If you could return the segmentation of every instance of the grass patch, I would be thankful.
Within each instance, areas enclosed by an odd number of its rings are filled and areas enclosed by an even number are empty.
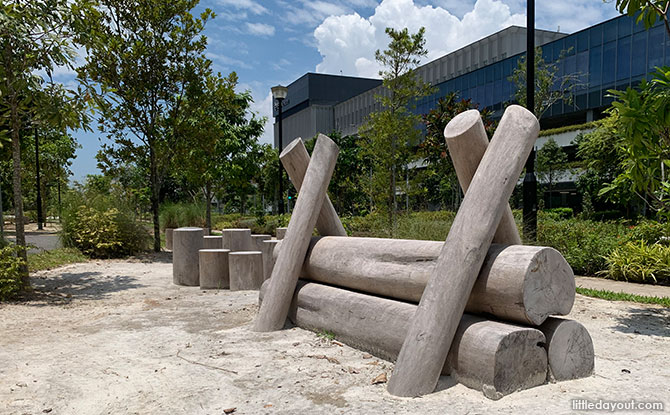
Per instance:
[[[603,299],[611,301],[626,301],[647,304],[657,304],[665,307],[670,308],[670,298],[662,297],[652,297],[632,294],[615,292],[607,290],[599,290],[577,287],[575,291],[579,294],[591,297]]]
[[[88,257],[83,254],[76,248],[60,248],[54,250],[31,254],[28,255],[28,266],[30,272],[53,269],[68,264],[84,262],[88,261]]]

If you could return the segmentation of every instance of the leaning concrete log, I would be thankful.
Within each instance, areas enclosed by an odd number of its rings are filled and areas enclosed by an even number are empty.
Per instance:
[[[249,290],[259,290],[263,282],[263,268],[262,253],[259,251],[242,251],[238,252],[230,252],[228,256],[229,265],[230,291]]]
[[[203,249],[222,249],[223,243],[222,241],[223,237],[221,236],[214,236],[206,235],[204,236],[203,237]]]
[[[229,249],[234,252],[239,251],[247,251],[255,249],[251,236],[251,229],[222,229],[222,239],[223,249]]]
[[[186,227],[175,229],[173,233],[173,283],[178,285],[195,286],[199,286],[199,251],[202,247],[203,241],[203,228]]]
[[[312,158],[309,164],[301,190],[298,196],[281,252],[277,259],[270,278],[271,283],[266,298],[261,307],[252,329],[263,332],[281,329],[285,324],[291,300],[309,244],[311,237],[323,204],[339,151],[337,145],[325,135],[319,135],[316,142]]]
[[[398,396],[418,396],[432,392],[435,388],[440,374],[439,366],[445,359],[469,297],[510,196],[539,132],[539,123],[532,113],[516,104],[507,108],[491,142],[476,172],[454,221],[422,297],[400,353],[387,389],[392,394]],[[444,278],[448,271],[451,278]]]
[[[229,273],[229,265],[228,256],[231,250],[223,249],[200,249],[199,254],[200,289],[220,289],[229,288],[230,284]]]
[[[280,227],[276,228],[276,239],[281,240],[285,238],[286,232],[288,228],[286,227]]]
[[[592,375],[594,368],[594,349],[592,339],[586,328],[580,323],[576,321],[551,317],[538,328],[545,334],[546,340],[545,346],[547,350],[549,367],[548,380],[553,381],[562,381],[586,377]]]
[[[280,159],[291,181],[296,189],[300,191],[310,160],[309,154],[301,138],[296,138],[283,150]],[[326,195],[317,220],[316,227],[320,235],[327,236],[347,236],[346,232],[328,196]]]
[[[415,302],[420,300],[444,243],[436,241],[408,240],[350,237],[313,237],[303,267],[301,278],[391,298]],[[510,246],[492,245],[489,249],[466,306],[466,312],[491,314],[501,319],[539,326],[549,315],[566,315],[571,311],[575,297],[575,280],[571,267],[557,250],[547,247],[515,245]],[[448,269],[441,278],[450,279],[451,275]],[[281,250],[281,240],[276,250]]]
[[[461,188],[465,194],[469,186],[489,143],[479,110],[469,110],[455,116],[444,131],[445,139]],[[494,243],[510,245],[518,245],[522,243],[510,206],[506,205],[504,211],[493,239]]]
[[[439,365],[443,375],[451,374],[460,383],[483,392],[488,398],[497,399],[514,391],[533,387],[545,383],[547,368],[547,355],[542,345],[545,340],[544,335],[536,329],[487,320],[466,314],[462,318],[446,361]],[[333,332],[339,341],[394,362],[399,352],[417,306],[406,303],[319,284],[300,281],[294,295],[289,317],[296,325],[307,329]],[[261,299],[268,285],[267,281],[260,290]]]
[[[263,277],[265,281],[270,278],[275,261],[274,252],[277,246],[281,241],[277,240],[266,240],[261,243],[261,250],[263,257]]]

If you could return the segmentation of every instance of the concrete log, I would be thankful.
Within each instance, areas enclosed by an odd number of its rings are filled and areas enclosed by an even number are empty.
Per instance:
[[[277,228],[276,229],[276,238],[277,240],[281,240],[285,238],[286,232],[288,228],[286,227],[279,227]]]
[[[222,243],[223,237],[221,236],[214,236],[206,235],[204,236],[203,237],[203,249],[223,249],[223,241]]]
[[[264,241],[269,240],[273,237],[271,235],[259,234],[253,234],[251,235],[253,246],[254,246],[254,250],[261,251],[262,251],[263,240]]]
[[[245,251],[256,250],[251,237],[251,229],[223,229],[222,232],[223,244],[222,248],[231,250],[232,252],[241,251]]]
[[[299,192],[301,188],[310,160],[309,154],[301,138],[296,138],[283,150],[280,159],[294,186]],[[316,227],[320,235],[325,236],[347,236],[346,232],[327,194],[326,195],[317,220]]]
[[[253,330],[262,332],[282,329],[285,323],[293,294],[295,289],[312,234],[322,207],[339,152],[337,145],[325,135],[319,135],[316,141],[315,148],[293,211],[281,253],[278,257],[272,272],[267,296],[261,307],[254,323]]]
[[[469,297],[510,196],[539,132],[539,123],[533,114],[524,108],[513,104],[507,108],[466,193],[423,294],[400,353],[387,389],[393,395],[410,397],[430,393],[435,389],[440,373],[440,365],[445,359]],[[448,271],[451,278],[444,278]]]
[[[263,268],[262,253],[259,251],[242,251],[238,252],[230,252],[228,256],[229,264],[230,291],[249,290],[259,290],[263,282]]]
[[[173,283],[178,285],[191,286],[199,286],[199,250],[202,249],[203,239],[203,228],[186,227],[175,229],[173,233]]]
[[[230,284],[229,273],[229,265],[228,256],[231,250],[223,249],[200,249],[199,255],[200,289],[220,289],[229,288]]]
[[[277,246],[281,242],[278,240],[266,240],[262,242],[260,251],[262,252],[263,256],[263,277],[265,281],[270,278],[275,261],[274,252]]]
[[[445,139],[459,182],[464,194],[466,193],[469,186],[489,143],[485,129],[479,111],[475,110],[469,110],[460,114],[450,122],[444,132]],[[493,243],[509,245],[521,245],[522,242],[509,203],[504,208],[503,214],[493,239]]]
[[[173,250],[173,236],[174,228],[166,228],[165,231],[165,244],[166,250],[171,251]]]
[[[433,241],[348,237],[313,237],[303,267],[301,278],[325,283],[381,296],[415,302],[420,300],[444,243]],[[492,245],[489,249],[466,306],[466,312],[491,314],[501,319],[538,326],[550,315],[566,315],[571,311],[575,297],[575,280],[571,267],[558,251],[550,247]],[[448,269],[441,277],[447,279],[452,277]],[[278,243],[277,251],[281,250],[282,242]]]
[[[586,328],[580,323],[576,321],[551,317],[538,328],[545,334],[546,340],[545,346],[547,350],[549,367],[548,380],[553,381],[561,381],[587,377],[593,373],[594,367],[594,349],[592,339]]]
[[[514,391],[533,387],[545,383],[547,368],[547,354],[542,345],[546,339],[540,330],[492,321],[466,314],[461,319],[446,361],[440,363],[441,374],[453,376],[460,383],[483,392],[488,398],[497,399]],[[417,306],[412,304],[378,297],[320,284],[300,281],[292,302],[289,317],[294,324],[307,329],[333,332],[338,340],[387,360],[394,361],[400,350]],[[267,281],[260,292],[261,300],[267,285]]]

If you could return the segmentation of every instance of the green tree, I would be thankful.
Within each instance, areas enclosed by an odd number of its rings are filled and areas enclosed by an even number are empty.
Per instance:
[[[208,8],[195,18],[190,11],[198,4],[198,0],[177,0],[173,1],[151,0],[139,2],[128,0],[99,0],[99,7],[88,15],[81,41],[85,44],[88,52],[85,64],[79,70],[79,78],[88,85],[91,93],[100,92],[99,106],[101,110],[100,127],[114,143],[105,147],[110,161],[119,160],[134,162],[147,157],[154,233],[154,250],[160,251],[159,204],[161,183],[178,140],[178,125],[189,117],[183,104],[188,91],[209,67],[209,61],[203,56],[207,39],[201,35],[205,22],[214,15]]]
[[[568,160],[567,155],[563,149],[553,138],[549,138],[546,142],[537,152],[537,162],[536,171],[543,182],[547,183],[549,194],[549,208],[552,208],[552,198],[553,184],[567,174],[567,164]]]
[[[458,94],[453,92],[439,99],[436,107],[423,116],[423,121],[426,127],[426,137],[419,147],[419,155],[425,160],[426,166],[421,175],[427,201],[431,204],[445,207],[450,205],[456,210],[460,200],[460,188],[451,159],[448,154],[444,136],[444,130],[446,126],[454,117],[460,113],[477,107],[468,99],[458,99]],[[482,117],[487,134],[491,138],[497,124],[491,118],[491,113],[486,110],[482,112]]]
[[[651,210],[662,216],[670,216],[670,180],[669,176],[670,166],[670,67],[658,68],[651,82],[642,81],[638,89],[628,88],[624,91],[611,90],[607,91],[617,99],[612,105],[618,116],[616,127],[621,136],[619,149],[624,155],[621,166],[622,172],[607,186],[600,193],[610,196],[620,193],[622,189],[632,189]]]
[[[567,104],[572,104],[573,100],[573,93],[575,89],[582,85],[581,80],[584,74],[576,73],[572,73],[560,75],[560,61],[564,58],[565,50],[557,62],[546,62],[543,57],[541,49],[539,46],[535,51],[535,105],[534,114],[539,119],[553,104],[562,100]],[[526,77],[526,56],[524,55],[518,61],[517,65],[509,79],[515,86],[514,98],[520,105],[525,106],[527,92]]]
[[[418,143],[422,133],[417,127],[421,121],[420,116],[413,113],[416,101],[432,91],[429,85],[417,77],[414,71],[420,63],[421,58],[427,55],[425,47],[425,30],[423,26],[416,34],[410,34],[407,28],[400,30],[386,27],[386,33],[391,39],[387,49],[383,51],[377,50],[374,58],[385,68],[379,73],[383,81],[384,93],[374,98],[381,104],[382,110],[371,114],[361,130],[361,143],[372,164],[372,195],[376,200],[377,208],[387,211],[390,230],[392,235],[396,224],[397,204],[396,194],[397,190],[396,181],[411,158],[413,149]]]
[[[90,6],[89,2],[83,0],[75,3],[64,0],[37,0],[22,2],[3,2],[0,7],[0,110],[7,123],[12,145],[13,187],[14,209],[16,219],[16,243],[21,247],[20,254],[24,260],[21,271],[23,288],[28,288],[30,284],[26,263],[23,199],[23,192],[21,180],[21,132],[27,127],[26,120],[32,120],[34,115],[31,107],[38,99],[43,79],[39,74],[41,70],[49,74],[58,66],[71,66],[75,55],[71,40],[73,25],[82,26],[78,22],[82,12]]]
[[[669,37],[670,35],[670,24],[668,16],[668,12],[670,5],[670,0],[616,0],[616,7],[619,12],[631,16],[637,15],[636,23],[642,21],[647,29],[651,28],[659,18],[663,21]]]

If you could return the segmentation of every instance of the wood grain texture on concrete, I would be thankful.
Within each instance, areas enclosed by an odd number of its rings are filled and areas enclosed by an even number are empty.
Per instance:
[[[288,228],[286,227],[279,227],[277,228],[276,229],[276,238],[277,240],[281,240],[285,238],[286,232]]]
[[[230,287],[229,270],[229,265],[228,256],[231,250],[223,249],[201,249],[199,252],[199,268],[200,276],[199,280],[200,288],[205,289],[224,289]]]
[[[489,142],[479,111],[473,109],[460,113],[449,122],[444,131],[445,140],[461,187],[465,194],[488,146]],[[509,203],[505,208],[499,224],[493,239],[494,243],[510,245],[521,245],[522,243]]]
[[[228,249],[234,252],[239,251],[245,251],[256,250],[251,236],[251,230],[244,228],[234,229],[236,228],[222,229],[222,249]]]
[[[229,270],[230,288],[231,291],[249,290],[259,290],[263,282],[263,269],[262,252],[258,251],[240,251],[236,252],[230,252],[228,255]]]
[[[199,286],[199,251],[202,247],[203,241],[203,228],[185,227],[176,229],[173,231],[173,283],[177,285],[192,286]]]
[[[572,320],[551,317],[538,328],[545,334],[549,365],[548,380],[553,381],[561,381],[587,377],[593,373],[595,356],[593,342],[587,330],[581,323]]]
[[[444,243],[436,241],[349,237],[313,237],[302,270],[301,278],[382,296],[408,301],[419,302],[436,263]],[[509,246],[493,244],[489,249],[466,306],[466,312],[491,314],[501,319],[538,326],[550,315],[567,315],[573,307],[575,296],[575,280],[571,267],[558,251],[549,247],[515,245]],[[452,276],[447,269],[442,277],[448,280]],[[281,240],[276,251],[281,250]]]
[[[546,381],[547,367],[547,354],[542,345],[545,340],[543,333],[537,329],[493,321],[465,314],[460,321],[453,343],[446,360],[440,364],[441,375],[450,375],[464,385],[482,391],[489,399],[498,399],[517,390],[526,389],[542,384]],[[326,331],[334,334],[338,340],[387,360],[394,361],[399,353],[412,318],[416,310],[416,305],[301,280],[294,295],[289,316],[292,322],[301,327],[316,331]],[[261,300],[268,285],[267,281],[261,289],[259,299]]]
[[[253,246],[254,246],[254,250],[262,251],[262,249],[263,241],[271,240],[272,236],[271,235],[261,234],[253,234],[251,235]]]
[[[296,138],[281,152],[280,159],[282,164],[287,172],[290,179],[296,189],[300,192],[310,160],[309,154],[301,138]],[[332,203],[327,195],[326,195],[317,220],[316,227],[320,235],[327,236],[347,236],[346,232],[338,216]]]
[[[266,240],[262,242],[260,250],[263,256],[263,270],[264,280],[270,279],[275,260],[274,252],[276,248],[276,246],[282,241],[276,240]]]
[[[335,165],[339,151],[337,145],[330,139],[323,135],[319,135],[300,191],[291,217],[286,236],[283,241],[283,248],[278,257],[272,271],[268,292],[256,318],[252,330],[261,332],[277,330],[281,329],[285,324],[291,301],[311,238],[315,226],[321,210]]]
[[[430,393],[435,389],[440,373],[439,367],[446,357],[467,302],[510,196],[539,132],[539,123],[533,114],[524,108],[513,104],[507,108],[476,172],[455,218],[436,265],[425,289],[386,389],[393,395],[411,397]],[[448,271],[451,277],[444,278]]]
[[[165,246],[166,250],[171,251],[173,250],[173,236],[174,228],[166,228],[165,231]]]
[[[216,236],[206,235],[204,236],[203,237],[203,249],[223,249],[223,237],[221,236]]]

